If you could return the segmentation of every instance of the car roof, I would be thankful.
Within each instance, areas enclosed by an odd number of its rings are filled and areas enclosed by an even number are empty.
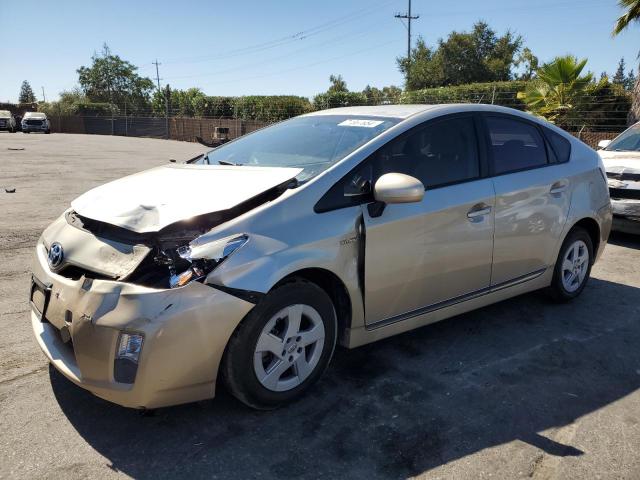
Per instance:
[[[525,112],[511,108],[489,104],[467,103],[452,103],[448,104],[402,104],[388,105],[344,107],[322,110],[309,113],[303,116],[335,115],[381,117],[392,118],[400,120],[405,120],[415,115],[425,113],[431,111],[437,111],[441,115],[454,113],[473,112],[503,113],[523,117],[530,120],[541,120],[534,116]]]
[[[355,116],[381,117],[401,119],[405,119],[415,114],[427,111],[439,106],[440,105],[414,104],[401,105],[387,105],[365,106],[342,107],[316,111],[305,115],[306,116],[338,115]]]
[[[24,117],[38,117],[42,118],[46,117],[45,113],[41,112],[25,112]]]

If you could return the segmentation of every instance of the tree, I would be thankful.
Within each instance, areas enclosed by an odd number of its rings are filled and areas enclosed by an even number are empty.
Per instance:
[[[19,103],[33,103],[37,101],[34,93],[28,81],[24,80],[22,83],[19,95]]]
[[[326,93],[348,92],[348,89],[346,83],[341,75],[333,76],[335,75],[330,75],[329,79],[331,83],[331,85]]]
[[[366,98],[368,105],[393,104],[399,102],[402,91],[399,87],[391,85],[392,86],[386,86],[381,89],[367,85],[362,93]]]
[[[137,74],[137,67],[115,55],[111,53],[109,47],[105,44],[100,54],[95,53],[92,57],[92,63],[90,67],[82,66],[77,70],[79,77],[79,83],[84,93],[91,102],[107,102],[117,105],[121,108],[125,106],[129,111],[142,110],[148,107],[150,94],[154,87],[153,81],[146,77],[142,77]]]
[[[472,32],[451,32],[446,40],[440,39],[435,49],[428,47],[422,38],[418,39],[416,46],[411,50],[409,58],[397,58],[399,68],[404,75],[407,90],[480,82],[512,80],[512,69],[516,62],[516,56],[522,45],[522,38],[508,31],[500,37],[482,20],[473,25]],[[534,60],[532,54],[530,60]]]
[[[621,58],[619,62],[618,67],[615,74],[612,79],[612,83],[620,85],[624,85],[625,83],[626,76],[625,75],[625,63],[624,58]]]
[[[625,13],[619,17],[614,27],[613,34],[614,36],[620,33],[628,27],[631,23],[640,21],[640,0],[619,0],[618,3],[621,8],[626,9]],[[632,106],[628,116],[628,123],[631,124],[640,120],[640,75],[635,79],[635,83],[632,88]],[[638,56],[640,59],[640,51]]]
[[[628,73],[624,81],[623,85],[626,90],[631,91],[632,91],[637,80],[634,72],[632,68]]]
[[[556,57],[552,62],[544,64],[536,72],[537,79],[529,83],[523,92],[518,95],[533,113],[543,116],[549,120],[566,129],[575,125],[575,117],[580,105],[584,101],[586,89],[593,80],[593,75],[589,73],[582,75],[583,70],[587,62],[587,58],[579,61],[574,56]]]
[[[526,46],[522,51],[517,59],[514,63],[514,66],[518,68],[522,68],[522,73],[516,76],[518,80],[529,81],[535,77],[535,73],[539,66],[539,61],[538,57],[533,54],[531,50]]]
[[[618,18],[614,27],[613,34],[616,35],[620,33],[624,30],[633,22],[638,22],[640,19],[640,0],[619,0],[618,3],[620,7],[626,10],[624,14]]]

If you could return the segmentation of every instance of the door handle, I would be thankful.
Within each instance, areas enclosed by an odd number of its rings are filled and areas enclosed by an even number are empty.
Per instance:
[[[549,193],[552,194],[559,194],[563,192],[567,189],[568,185],[568,181],[564,180],[559,180],[561,181],[556,181],[551,187]]]
[[[482,216],[490,214],[492,207],[488,205],[484,204],[477,204],[479,205],[475,205],[467,214],[468,219],[474,219]]]

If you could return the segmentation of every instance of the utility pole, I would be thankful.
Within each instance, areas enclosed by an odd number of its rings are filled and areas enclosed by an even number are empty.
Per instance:
[[[407,12],[403,14],[399,13],[395,14],[395,18],[402,20],[407,20],[407,25],[404,26],[407,28],[407,64],[410,60],[411,50],[411,24],[412,20],[417,20],[420,16],[418,15],[412,16],[411,7],[411,0],[408,0],[408,8]]]
[[[46,103],[46,99],[44,87],[42,85],[41,89],[42,87],[43,98],[43,102]]]
[[[156,68],[156,72],[157,86],[158,90],[160,90],[160,84],[159,70],[158,66],[162,64],[158,62],[156,58],[155,62],[152,62],[152,64],[154,64]]]
[[[170,137],[169,116],[170,112],[170,96],[171,92],[170,87],[167,83],[166,87],[165,96],[165,135],[166,139],[169,139]]]

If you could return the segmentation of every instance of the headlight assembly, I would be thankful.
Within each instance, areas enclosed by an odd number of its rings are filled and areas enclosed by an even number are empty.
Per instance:
[[[195,280],[199,280],[203,279],[215,268],[223,261],[248,242],[248,236],[243,234],[226,237],[203,245],[179,247],[176,251],[179,257],[190,264],[188,268],[178,273],[176,272],[175,263],[169,264],[170,276],[169,284],[171,288],[181,287]]]

